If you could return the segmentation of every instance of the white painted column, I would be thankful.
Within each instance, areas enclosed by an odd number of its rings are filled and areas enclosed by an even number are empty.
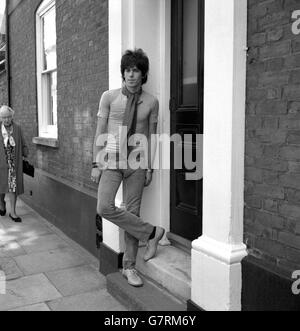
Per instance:
[[[243,243],[244,185],[244,165],[246,66],[247,24],[247,0],[207,0],[205,6],[205,51],[204,126],[204,174],[203,219],[204,225],[203,236],[193,243],[192,258],[192,301],[206,311],[221,310],[230,311],[241,310],[241,261],[247,254],[246,247]]]
[[[121,87],[122,82],[120,68],[120,62],[122,55],[123,35],[122,16],[123,18],[122,4],[122,0],[109,0],[109,69],[109,89],[116,89]],[[116,226],[112,223],[105,220],[103,220],[103,243],[109,247],[117,253],[120,253],[124,251],[124,237],[123,230]],[[118,193],[116,200],[116,205],[120,206],[122,202],[122,186]]]

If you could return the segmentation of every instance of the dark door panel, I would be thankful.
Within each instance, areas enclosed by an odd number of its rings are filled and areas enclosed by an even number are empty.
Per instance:
[[[171,232],[179,236],[189,240],[193,240],[199,237],[202,233],[202,201],[203,179],[192,181],[186,180],[186,173],[191,171],[188,169],[177,169],[174,163],[176,149],[181,148],[184,156],[183,148],[187,148],[192,156],[194,161],[196,160],[196,135],[203,135],[203,89],[204,25],[204,0],[172,0],[172,53],[171,100],[170,104],[171,116],[171,130],[172,134],[187,135],[192,135],[192,141],[182,143],[182,144],[175,146],[171,153],[172,164],[171,175]]]

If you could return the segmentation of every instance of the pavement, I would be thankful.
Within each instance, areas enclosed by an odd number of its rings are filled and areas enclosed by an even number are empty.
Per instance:
[[[106,278],[98,272],[99,264],[97,259],[38,214],[23,202],[18,200],[17,212],[24,222],[20,224],[13,223],[8,217],[0,217],[0,311],[126,311],[127,309],[109,294],[107,290]]]

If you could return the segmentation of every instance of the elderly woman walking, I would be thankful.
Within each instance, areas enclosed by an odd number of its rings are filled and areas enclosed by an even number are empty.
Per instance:
[[[0,216],[6,216],[6,208],[5,195],[7,194],[10,200],[11,212],[9,216],[13,222],[19,223],[23,221],[16,213],[16,204],[18,196],[24,193],[23,172],[23,157],[28,157],[28,150],[20,126],[13,122],[14,112],[9,106],[2,106],[0,109]]]

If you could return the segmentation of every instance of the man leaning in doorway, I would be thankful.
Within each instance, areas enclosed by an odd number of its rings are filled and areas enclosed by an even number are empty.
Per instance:
[[[123,262],[123,275],[131,286],[139,287],[143,286],[143,282],[136,269],[136,261],[139,245],[139,241],[147,243],[144,260],[148,261],[155,257],[159,242],[163,237],[166,230],[160,227],[155,227],[141,219],[140,212],[142,198],[144,187],[151,185],[153,172],[152,165],[154,150],[147,149],[153,155],[148,155],[146,169],[141,167],[136,170],[130,167],[129,154],[128,139],[138,134],[146,136],[149,142],[152,135],[156,134],[158,120],[159,104],[157,99],[143,90],[142,86],[147,82],[149,69],[149,60],[143,50],[126,51],[121,60],[121,71],[124,84],[122,89],[106,91],[101,98],[98,116],[98,123],[94,146],[92,180],[99,183],[98,200],[97,210],[100,216],[125,230],[125,250]],[[123,182],[125,209],[120,209],[115,206],[116,193]],[[107,163],[104,169],[98,158],[99,152],[105,151]],[[108,134],[107,143],[101,146],[97,143],[99,136]],[[125,127],[126,134],[121,134]],[[126,149],[124,154],[124,145]],[[124,160],[126,165],[124,168]]]

